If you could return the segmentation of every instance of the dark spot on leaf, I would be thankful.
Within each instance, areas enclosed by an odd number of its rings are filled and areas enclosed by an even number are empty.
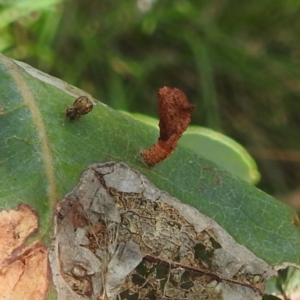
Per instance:
[[[195,258],[197,259],[205,265],[207,265],[210,270],[212,266],[212,263],[213,251],[209,250],[207,250],[205,246],[202,244],[198,244],[194,247],[195,253]]]
[[[221,246],[215,239],[211,237],[210,239],[212,246],[214,249],[218,249],[222,247]]]
[[[140,296],[136,293],[130,293],[129,291],[125,291],[121,293],[120,294],[120,299],[125,299],[136,300],[140,300],[139,297]]]
[[[139,286],[143,286],[145,284],[146,280],[144,277],[140,276],[137,274],[133,274],[132,277],[132,282],[137,285]]]
[[[180,288],[187,290],[191,289],[194,285],[194,283],[190,281],[186,282],[185,282],[180,285]]]
[[[146,295],[146,299],[152,300],[156,300],[157,299],[156,292],[155,290],[152,290]]]

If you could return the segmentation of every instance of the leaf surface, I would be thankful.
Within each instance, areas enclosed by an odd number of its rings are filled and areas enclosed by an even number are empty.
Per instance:
[[[1,55],[0,60],[0,74],[1,78],[0,97],[1,110],[0,125],[0,209],[14,208],[20,203],[27,203],[36,209],[40,218],[40,235],[50,236],[52,225],[52,209],[57,201],[61,200],[65,194],[71,191],[77,183],[83,170],[90,164],[111,161],[121,161],[145,175],[154,185],[195,208],[218,223],[239,243],[245,246],[260,258],[273,265],[289,262],[299,264],[300,256],[300,236],[298,228],[293,225],[293,210],[263,192],[199,156],[194,152],[179,146],[168,160],[149,168],[141,161],[140,152],[154,144],[158,137],[155,129],[99,103],[94,107],[93,111],[76,122],[69,122],[64,114],[67,107],[71,106],[77,97],[86,93],[21,63],[17,64]]]
[[[228,137],[220,133],[210,129],[198,126],[189,126],[179,141],[179,145],[192,150],[205,158],[212,161],[226,170],[250,183],[255,184],[259,181],[260,175],[255,162],[246,149],[236,142]],[[138,120],[154,127],[154,128],[158,128],[159,121],[156,119],[142,114],[123,112],[128,115],[129,115]]]

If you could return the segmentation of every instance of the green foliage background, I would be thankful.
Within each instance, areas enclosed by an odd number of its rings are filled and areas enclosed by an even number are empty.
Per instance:
[[[165,85],[182,89],[197,107],[193,115],[193,124],[215,129],[233,138],[248,149],[258,164],[262,177],[259,187],[271,194],[287,194],[299,187],[300,177],[299,167],[300,163],[299,115],[300,107],[300,17],[300,1],[294,0],[214,1],[202,0],[129,0],[125,1],[109,0],[42,0],[0,0],[0,52],[15,59],[20,60],[85,90],[101,101],[117,109],[146,114],[157,118],[156,90]]]
[[[0,51],[10,57],[27,62],[33,66],[88,91],[101,101],[115,108],[157,117],[156,90],[165,85],[179,88],[186,92],[190,102],[197,104],[197,108],[193,115],[193,124],[204,126],[220,131],[235,139],[246,147],[258,162],[262,177],[259,187],[272,194],[286,193],[298,187],[300,179],[299,165],[300,159],[298,131],[300,126],[298,117],[300,82],[299,20],[300,2],[293,0],[238,1],[158,0],[154,1],[78,0],[67,1],[57,0],[0,0]]]

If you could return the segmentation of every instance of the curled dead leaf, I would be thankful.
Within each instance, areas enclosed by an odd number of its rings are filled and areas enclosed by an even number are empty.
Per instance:
[[[180,90],[176,88],[172,89],[168,87],[164,87],[158,90],[159,104],[158,102],[159,110],[159,114],[160,122],[159,120],[160,135],[158,141],[149,149],[142,152],[141,155],[146,164],[150,166],[154,165],[162,161],[171,155],[177,145],[178,141],[188,126],[191,120],[191,114],[195,107],[195,105],[189,104],[185,94]]]

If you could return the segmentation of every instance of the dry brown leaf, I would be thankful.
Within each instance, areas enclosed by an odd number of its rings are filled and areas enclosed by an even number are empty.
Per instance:
[[[158,90],[159,104],[158,102],[159,110],[159,114],[160,122],[159,120],[160,136],[156,144],[155,144],[149,149],[142,152],[142,157],[147,165],[151,166],[160,162],[170,156],[176,147],[179,139],[188,126],[191,120],[190,116],[196,105],[189,104],[185,94],[180,90],[176,88],[172,89],[167,87],[164,87]]]
[[[46,248],[41,242],[37,241],[27,246],[25,244],[27,238],[35,233],[38,227],[38,221],[37,216],[33,210],[27,205],[20,205],[17,210],[3,211],[0,212],[0,299],[13,300],[39,300],[46,299],[49,283],[48,257]]]
[[[121,163],[92,164],[83,174],[77,187],[58,204],[55,226],[55,236],[50,256],[54,283],[56,287],[59,299],[94,299],[141,299],[187,299],[191,300],[204,299],[242,300],[247,299],[261,299],[267,279],[275,273],[273,268],[257,257],[242,245],[237,244],[229,234],[215,222],[202,214],[194,208],[182,203],[154,186],[144,176]]]

